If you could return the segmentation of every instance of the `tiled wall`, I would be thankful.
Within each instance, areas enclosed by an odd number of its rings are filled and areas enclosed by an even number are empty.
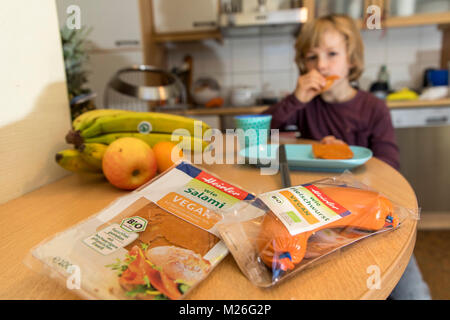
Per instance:
[[[440,68],[440,63],[442,40],[442,32],[435,26],[422,26],[420,27],[395,28],[384,31],[365,31],[362,33],[365,46],[365,71],[360,80],[361,87],[366,89],[376,77],[380,65],[386,64],[390,73],[391,83],[394,89],[400,89],[405,86],[420,89],[423,81],[423,71],[427,68]]]
[[[224,95],[228,97],[232,86],[247,85],[253,86],[259,92],[270,90],[281,96],[293,91],[298,73],[297,68],[293,61],[295,56],[294,47],[295,39],[287,34],[280,36],[273,36],[225,38],[223,45],[211,40],[194,43],[184,43],[172,44],[168,47],[170,68],[181,64],[184,56],[189,53],[194,58],[194,80],[200,77],[206,76],[215,78],[224,90]],[[380,66],[386,64],[391,75],[391,84],[396,90],[406,86],[413,88],[419,88],[422,82],[423,70],[428,67],[439,67],[442,41],[442,32],[435,26],[422,26],[418,27],[396,28],[385,30],[373,30],[361,31],[365,46],[365,71],[360,80],[360,87],[367,90],[376,77]]]

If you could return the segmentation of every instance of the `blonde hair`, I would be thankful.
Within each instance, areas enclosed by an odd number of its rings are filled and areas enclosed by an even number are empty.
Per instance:
[[[346,41],[346,45],[347,53],[351,66],[348,77],[350,82],[356,80],[362,75],[364,64],[364,51],[363,42],[359,31],[353,19],[345,15],[329,15],[312,20],[303,26],[295,44],[296,54],[295,62],[296,62],[300,72],[302,74],[306,72],[305,60],[307,52],[311,49],[319,46],[322,36],[326,31],[333,30],[340,32],[344,37]]]

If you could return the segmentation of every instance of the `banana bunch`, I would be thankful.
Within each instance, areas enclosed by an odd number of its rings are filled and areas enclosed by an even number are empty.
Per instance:
[[[95,137],[89,138],[84,139],[84,143],[87,144],[97,143],[110,145],[109,144],[118,139],[124,137],[134,137],[139,139],[145,142],[152,147],[157,143],[163,141],[170,141],[178,145],[181,149],[186,150],[204,150],[208,146],[209,142],[201,140],[203,139],[190,136],[174,135],[173,137],[171,134],[163,133],[156,133],[146,134],[131,132],[124,132],[120,133],[113,133],[101,135]]]
[[[185,150],[201,151],[208,146],[209,142],[203,141],[202,136],[210,127],[204,122],[182,116],[163,113],[149,112],[138,112],[110,109],[98,109],[90,111],[84,113],[75,119],[72,124],[73,128],[66,136],[67,143],[72,144],[78,147],[84,143],[96,143],[109,144],[119,138],[132,136],[140,139],[152,146],[161,141],[167,141],[178,142],[172,140],[172,136],[179,137],[178,141],[181,141],[181,147]]]
[[[102,173],[101,158],[98,162],[99,151],[93,152],[91,147],[86,147],[92,150],[88,152],[82,151],[77,150],[79,149],[66,149],[56,153],[55,159],[58,164],[63,168],[70,171],[78,173]]]
[[[110,115],[108,116],[129,112],[125,110],[111,109],[97,109],[86,112],[83,113],[73,120],[72,125],[73,129],[77,131],[79,131],[83,130],[93,124],[97,118],[108,115]]]
[[[55,159],[60,166],[69,171],[81,173],[102,173],[102,158],[109,144],[120,138],[127,137],[134,137],[142,140],[152,147],[157,143],[163,141],[170,141],[178,145],[184,150],[202,151],[209,145],[209,141],[203,141],[202,136],[210,127],[202,121],[176,115],[152,112],[139,112],[111,109],[97,109],[83,113],[72,121],[72,128],[66,136],[66,142],[74,145],[75,148],[63,150],[56,154]],[[183,129],[177,134],[171,134],[178,129]]]

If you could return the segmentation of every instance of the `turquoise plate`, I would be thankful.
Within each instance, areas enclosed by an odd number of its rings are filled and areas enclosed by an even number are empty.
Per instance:
[[[312,152],[312,145],[286,144],[286,154],[289,168],[293,170],[314,171],[336,172],[340,172],[360,166],[369,160],[373,155],[372,151],[367,148],[356,146],[349,146],[355,155],[352,159],[340,160],[336,160],[314,159]],[[239,152],[239,155],[247,160],[246,163],[253,164],[260,166],[267,166],[277,158],[278,149],[278,145],[260,145],[258,146],[254,146],[244,149]]]

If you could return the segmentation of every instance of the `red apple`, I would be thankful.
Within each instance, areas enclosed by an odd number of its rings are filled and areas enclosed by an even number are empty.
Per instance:
[[[103,172],[109,182],[117,188],[128,190],[133,190],[141,186],[150,180],[156,175],[157,169],[157,162],[153,151],[151,147],[140,139],[129,137],[125,137],[116,140],[108,146],[102,160],[102,166]]]

